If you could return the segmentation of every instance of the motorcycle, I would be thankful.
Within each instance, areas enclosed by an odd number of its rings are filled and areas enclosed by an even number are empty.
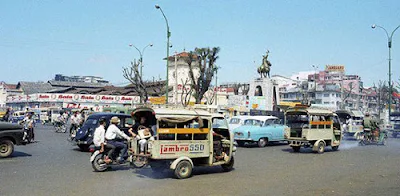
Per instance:
[[[387,141],[388,137],[387,132],[383,130],[377,130],[373,131],[370,129],[364,129],[364,132],[360,135],[362,136],[360,142],[359,140],[359,144],[360,146],[369,145],[387,145]]]
[[[141,168],[145,166],[146,164],[146,159],[147,161],[146,155],[132,155],[134,154],[132,150],[131,149],[131,145],[129,141],[128,150],[128,157],[124,157],[124,161],[120,162],[116,160],[119,154],[121,149],[116,149],[113,154],[109,157],[110,161],[105,160],[106,156],[111,149],[106,148],[101,154],[100,149],[95,149],[90,158],[90,161],[95,172],[102,172],[106,170],[112,166],[118,165],[123,166],[129,166],[133,168]]]
[[[24,133],[23,137],[23,141],[27,143],[31,143],[32,142],[33,134],[33,128],[23,128]]]
[[[65,122],[57,122],[54,124],[55,130],[55,132],[60,133],[60,132],[65,133],[67,129],[66,124]]]

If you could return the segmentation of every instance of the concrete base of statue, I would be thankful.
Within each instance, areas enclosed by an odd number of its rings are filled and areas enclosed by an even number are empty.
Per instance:
[[[249,109],[262,110],[273,111],[278,100],[276,99],[279,99],[277,86],[270,78],[256,78],[250,82],[249,90],[248,94],[249,98]]]

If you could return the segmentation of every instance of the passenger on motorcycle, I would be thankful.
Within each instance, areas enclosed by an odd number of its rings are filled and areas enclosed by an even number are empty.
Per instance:
[[[147,123],[147,121],[146,117],[143,116],[139,118],[141,120],[134,125],[128,131],[132,136],[138,138],[139,140],[140,150],[140,154],[144,154],[145,150],[145,146],[147,145],[149,139],[150,140],[154,140],[154,138],[152,135],[152,131],[149,127],[151,126]],[[141,130],[144,132],[145,138],[141,138],[139,135],[139,130]]]
[[[123,138],[127,140],[129,142],[131,138],[128,136],[117,127],[117,126],[120,122],[120,120],[118,117],[114,116],[115,117],[112,117],[110,121],[110,125],[107,130],[105,136],[107,143],[112,145],[119,149],[121,149],[119,157],[118,156],[117,161],[122,162],[123,162],[125,157],[127,157],[127,144],[121,141],[121,138]],[[114,151],[114,149],[110,150],[109,154],[112,155]]]
[[[104,160],[107,164],[111,162],[112,160],[110,159],[111,155],[111,153],[115,151],[115,146],[112,145],[108,143],[106,143],[105,138],[105,129],[106,121],[104,118],[100,118],[102,119],[99,119],[99,126],[95,129],[93,138],[93,142],[95,146],[95,150],[99,150],[100,153],[103,153],[105,149],[105,148],[110,149],[107,155]]]

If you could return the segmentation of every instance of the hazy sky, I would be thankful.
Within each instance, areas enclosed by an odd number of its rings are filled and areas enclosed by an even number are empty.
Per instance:
[[[382,29],[372,29],[371,25],[375,23],[384,27],[391,33],[400,23],[400,1],[396,0],[341,0],[330,1],[304,0],[250,0],[246,1],[226,0],[212,0],[160,1],[142,0],[138,1],[74,0],[63,1],[51,0],[24,0],[8,1],[0,1],[0,81],[15,83],[19,81],[46,81],[53,78],[58,73],[69,75],[92,75],[101,76],[115,84],[121,85],[128,82],[122,77],[122,67],[127,66],[133,58],[139,58],[138,52],[128,45],[132,43],[140,49],[152,42],[155,46],[147,48],[144,54],[144,78],[149,79],[156,77],[165,78],[166,62],[162,60],[166,55],[166,25],[160,10],[155,9],[154,5],[159,3],[168,19],[171,32],[171,56],[174,51],[192,50],[196,47],[218,46],[222,49],[217,63],[221,68],[219,72],[219,81],[224,82],[248,81],[257,76],[256,67],[261,64],[262,56],[266,50],[270,50],[269,59],[273,65],[271,74],[290,75],[297,72],[313,70],[312,65],[317,65],[322,70],[326,64],[338,64],[346,66],[346,74],[359,74],[367,86],[379,80],[387,80],[388,64],[387,37]],[[398,81],[400,74],[400,30],[393,35],[392,60],[393,78]]]

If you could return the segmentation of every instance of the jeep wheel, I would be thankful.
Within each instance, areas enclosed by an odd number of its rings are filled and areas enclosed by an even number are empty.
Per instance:
[[[317,150],[316,152],[319,154],[320,154],[324,153],[325,147],[325,143],[321,141],[318,143]]]
[[[190,162],[186,160],[181,160],[177,165],[174,172],[175,176],[179,179],[184,179],[190,177],[192,173],[192,166]]]
[[[340,146],[332,146],[332,150],[335,151],[337,151],[339,147]]]
[[[230,163],[222,164],[221,166],[224,171],[227,172],[232,170],[234,165],[234,157],[232,156],[229,162]]]
[[[268,139],[266,138],[260,138],[258,142],[257,143],[259,147],[265,147],[268,143]]]
[[[8,140],[4,140],[0,141],[0,157],[3,158],[10,156],[13,153],[14,149],[14,145],[12,141]]]
[[[300,148],[302,147],[299,146],[292,146],[293,151],[296,152],[300,152]]]

